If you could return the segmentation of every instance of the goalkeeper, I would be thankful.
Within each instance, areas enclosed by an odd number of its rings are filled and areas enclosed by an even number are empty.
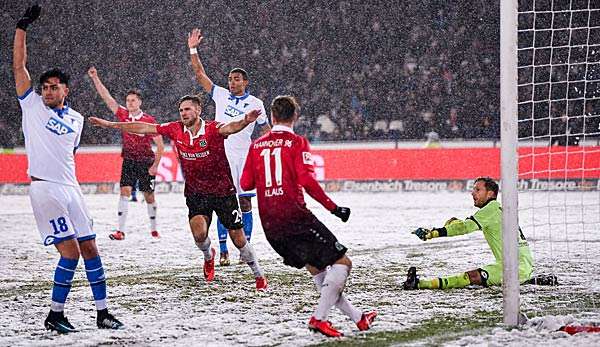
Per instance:
[[[476,178],[472,193],[474,205],[480,209],[473,215],[464,220],[452,218],[445,223],[444,227],[431,229],[419,228],[412,232],[424,241],[439,237],[447,237],[461,235],[481,230],[496,260],[493,264],[452,276],[429,279],[419,279],[414,266],[408,270],[407,279],[403,285],[404,290],[425,289],[438,289],[463,288],[469,285],[498,286],[502,284],[503,269],[502,250],[503,245],[502,230],[502,209],[500,203],[496,200],[498,192],[498,184],[492,179],[488,177]],[[533,259],[528,245],[523,233],[519,230],[519,283],[530,281],[533,268]]]

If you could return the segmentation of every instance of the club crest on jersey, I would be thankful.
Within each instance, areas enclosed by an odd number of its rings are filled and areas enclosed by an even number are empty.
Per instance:
[[[45,127],[52,132],[58,135],[63,135],[74,132],[74,130],[66,124],[59,120],[53,117],[51,117],[48,121]]]
[[[199,141],[199,145],[202,147],[206,147],[207,145],[207,141],[204,139],[203,139]]]

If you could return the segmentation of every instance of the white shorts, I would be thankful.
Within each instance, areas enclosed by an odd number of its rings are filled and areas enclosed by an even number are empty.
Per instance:
[[[34,215],[38,229],[40,233],[43,244],[48,245],[56,244],[69,239],[75,238],[79,241],[94,239],[96,235],[93,231],[93,222],[83,200],[83,196],[79,186],[71,186],[45,181],[33,181],[30,186],[29,194]]]
[[[236,189],[238,196],[242,196],[251,197],[256,196],[255,190],[249,191],[245,191],[241,189],[240,185],[240,181],[241,177],[244,167],[247,153],[242,153],[238,151],[230,151],[226,152],[234,185]]]

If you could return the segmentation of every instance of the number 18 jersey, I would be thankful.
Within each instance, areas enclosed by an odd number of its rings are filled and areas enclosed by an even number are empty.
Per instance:
[[[303,188],[316,200],[330,211],[335,209],[336,205],[325,193],[314,177],[314,168],[308,141],[304,137],[294,134],[291,128],[276,125],[270,132],[253,142],[249,150],[241,180],[241,185],[244,190],[250,190],[256,187],[260,218],[267,237],[280,237],[284,235],[272,235],[273,232],[281,233],[289,229],[284,226],[315,218],[306,206],[303,194]]]

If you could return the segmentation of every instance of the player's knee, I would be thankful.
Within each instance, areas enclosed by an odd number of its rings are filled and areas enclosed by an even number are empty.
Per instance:
[[[339,264],[345,265],[349,267],[349,270],[351,270],[352,266],[352,262],[350,258],[348,256],[344,255],[343,257],[339,259],[334,263]]]
[[[98,256],[98,250],[94,239],[90,240],[87,240],[79,243],[79,247],[81,252],[82,257],[85,259],[90,259],[95,257]]]
[[[131,195],[132,191],[132,187],[128,187],[128,186],[126,187],[121,187],[120,190],[120,195],[129,198]]]
[[[473,284],[481,285],[485,287],[489,286],[488,285],[489,274],[486,270],[479,268],[476,270],[470,271],[467,273],[469,276],[470,282]]]
[[[234,244],[237,248],[241,248],[245,246],[247,242],[245,235],[242,229],[237,229],[233,230],[229,230],[229,235]]]
[[[72,259],[78,259],[80,255],[80,249],[75,239],[71,239],[59,243],[55,245],[60,255],[65,258]]]
[[[239,202],[241,211],[243,212],[247,212],[252,210],[251,198],[249,197],[239,197]]]
[[[155,198],[154,193],[150,192],[150,193],[145,192],[144,194],[144,198],[148,204],[153,204],[155,202]]]

